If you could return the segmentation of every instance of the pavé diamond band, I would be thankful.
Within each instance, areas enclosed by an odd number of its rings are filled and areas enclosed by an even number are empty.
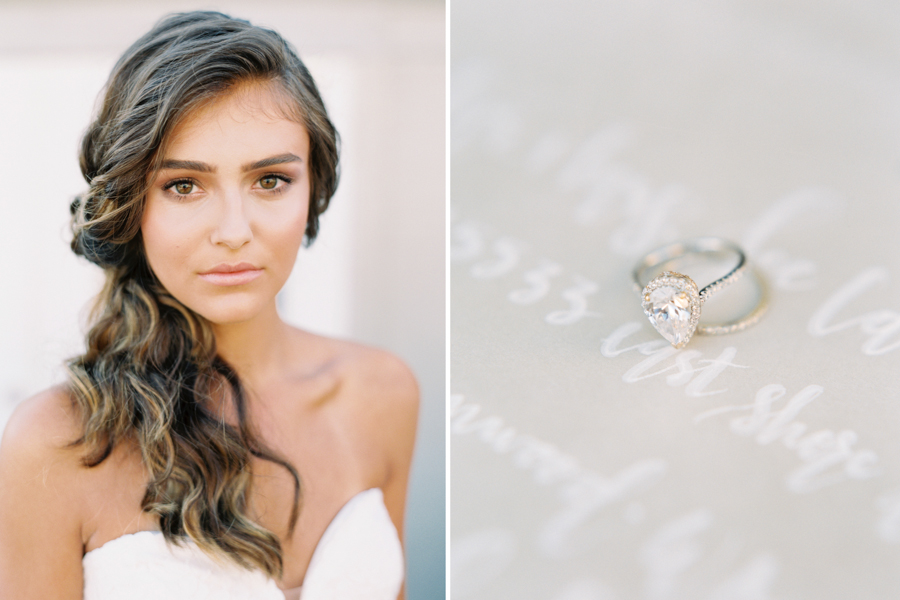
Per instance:
[[[715,325],[700,325],[701,306],[710,296],[739,279],[747,272],[748,266],[745,254],[735,243],[716,237],[707,237],[671,244],[650,252],[639,261],[633,272],[635,290],[641,293],[643,310],[656,330],[676,348],[682,348],[689,342],[694,333],[717,335],[740,331],[756,323],[768,308],[768,296],[764,278],[757,272],[756,278],[759,284],[759,298],[753,309],[733,321]],[[686,275],[669,270],[664,271],[645,284],[644,280],[648,271],[692,254],[719,254],[724,253],[735,254],[738,263],[726,274],[700,289],[694,281]]]

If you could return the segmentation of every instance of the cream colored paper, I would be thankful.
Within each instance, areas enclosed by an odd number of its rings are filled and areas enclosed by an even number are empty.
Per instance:
[[[452,212],[451,216],[452,386],[452,598],[571,600],[882,599],[900,597],[900,157],[900,13],[891,4],[776,2],[697,3],[575,1],[555,3],[458,0],[452,6]],[[665,242],[713,234],[737,241],[763,270],[772,288],[771,312],[746,332],[722,337],[696,337],[679,353],[659,343],[631,286],[630,271],[641,255]]]

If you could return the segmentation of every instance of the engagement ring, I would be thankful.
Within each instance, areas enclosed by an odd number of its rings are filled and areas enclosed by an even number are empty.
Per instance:
[[[760,295],[754,306],[739,318],[715,325],[699,325],[702,306],[710,296],[740,279],[749,270],[744,252],[736,244],[720,238],[706,237],[668,245],[647,254],[636,266],[633,273],[636,291],[641,293],[643,310],[656,330],[677,349],[684,347],[695,333],[717,335],[740,331],[756,323],[768,308],[767,291],[763,277],[755,271]],[[651,270],[668,267],[674,261],[687,258],[692,255],[729,255],[737,259],[736,266],[701,289],[690,277],[668,268],[644,284],[644,280]]]

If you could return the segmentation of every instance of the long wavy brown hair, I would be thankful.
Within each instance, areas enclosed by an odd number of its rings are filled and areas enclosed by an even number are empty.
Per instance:
[[[83,463],[91,468],[103,462],[121,441],[137,442],[149,479],[141,509],[157,516],[164,538],[176,544],[188,537],[207,553],[226,555],[243,567],[261,569],[274,578],[282,573],[282,550],[277,536],[254,522],[248,514],[252,456],[273,462],[288,470],[295,482],[295,497],[287,531],[293,531],[300,506],[300,479],[294,466],[267,449],[255,436],[247,418],[245,394],[236,372],[218,356],[211,325],[168,293],[148,266],[139,229],[148,182],[159,167],[171,132],[201,105],[245,82],[267,83],[282,96],[286,116],[304,124],[310,137],[311,200],[305,238],[308,245],[317,235],[319,216],[327,207],[338,183],[338,138],[314,82],[292,47],[276,33],[214,11],[168,15],[124,53],[111,73],[98,114],[84,136],[79,164],[90,189],[72,203],[73,251],[105,269],[106,283],[96,302],[84,352],[67,363],[72,398],[83,418],[83,435],[72,444],[85,448]],[[224,398],[232,403],[237,422],[227,424],[213,405]]]

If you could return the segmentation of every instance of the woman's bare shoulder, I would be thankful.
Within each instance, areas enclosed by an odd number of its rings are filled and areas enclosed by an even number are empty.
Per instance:
[[[0,444],[0,457],[14,455],[20,459],[33,458],[51,458],[62,460],[79,455],[70,444],[80,437],[81,423],[78,413],[65,386],[60,385],[45,390],[19,403],[7,422]]]
[[[345,382],[346,400],[359,427],[366,432],[365,436],[384,452],[389,480],[396,480],[401,491],[385,489],[386,495],[405,495],[405,482],[415,442],[420,398],[418,384],[411,370],[403,360],[388,351],[355,344],[348,351]]]
[[[417,381],[412,371],[404,361],[395,355],[385,350],[350,341],[326,337],[302,331],[302,343],[307,345],[311,342],[320,348],[319,354],[321,362],[328,366],[322,370],[337,382],[345,393],[340,395],[352,401],[361,400],[367,404],[400,411],[415,412],[418,406],[419,392]]]
[[[378,448],[383,460],[376,470],[378,485],[383,490],[385,504],[398,531],[402,535],[408,480],[416,436],[420,398],[418,384],[410,368],[402,359],[387,351],[357,344],[346,345],[345,372],[345,397],[354,421],[370,444],[369,448]]]
[[[380,407],[389,412],[406,412],[415,411],[418,405],[419,397],[418,383],[412,371],[404,361],[394,354],[385,350],[349,341],[335,340],[335,344],[340,355],[339,366],[345,386],[354,392],[353,396],[376,409]]]
[[[65,388],[58,387],[44,391],[20,403],[8,421],[0,445],[0,580],[4,580],[4,587],[15,592],[9,597],[73,597],[80,592],[81,576],[83,497],[80,452],[70,444],[79,437],[79,421]]]
[[[59,386],[41,392],[21,402],[10,416],[0,441],[0,488],[19,489],[19,493],[43,494],[52,488],[56,498],[69,498],[73,496],[73,487],[80,484],[83,478],[79,477],[84,468],[81,461],[82,449],[72,444],[80,437],[81,425],[77,411],[66,388]],[[39,486],[32,485],[38,474],[43,483]]]

